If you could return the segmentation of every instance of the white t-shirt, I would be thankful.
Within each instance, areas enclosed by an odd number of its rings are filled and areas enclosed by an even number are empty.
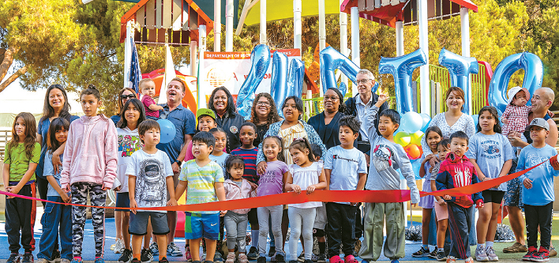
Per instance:
[[[367,174],[367,165],[365,156],[362,152],[355,148],[349,149],[345,149],[339,145],[329,149],[324,158],[324,169],[328,169],[331,170],[330,181],[330,190],[356,190],[359,179],[359,173]],[[346,202],[339,202],[343,204],[350,204]]]
[[[323,169],[323,165],[317,162],[313,162],[310,166],[306,167],[301,167],[296,164],[289,165],[289,170],[293,177],[293,184],[299,185],[302,191],[306,190],[308,186],[319,183],[319,177]],[[303,208],[313,208],[322,206],[322,202],[305,202],[307,203],[295,204],[289,204],[290,207]]]
[[[126,175],[126,171],[128,163],[130,163],[132,154],[142,148],[142,144],[138,133],[138,129],[133,130],[133,131],[126,127],[127,128],[117,128],[118,140],[118,154],[117,179],[121,186],[122,186],[118,193],[128,193],[128,176]]]
[[[166,178],[169,176],[173,176],[173,172],[170,160],[166,153],[158,149],[155,154],[149,154],[141,149],[132,154],[131,160],[127,167],[126,173],[127,175],[136,176],[135,197],[138,207],[157,207],[166,206],[167,200],[167,191]],[[162,212],[166,213],[166,211],[156,211],[158,212]]]

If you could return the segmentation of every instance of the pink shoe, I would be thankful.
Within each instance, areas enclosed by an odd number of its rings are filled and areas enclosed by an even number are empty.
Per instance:
[[[344,261],[337,255],[332,257],[329,260],[330,263],[344,263]]]
[[[345,263],[359,263],[359,261],[355,259],[356,258],[352,255],[349,255],[345,257]]]

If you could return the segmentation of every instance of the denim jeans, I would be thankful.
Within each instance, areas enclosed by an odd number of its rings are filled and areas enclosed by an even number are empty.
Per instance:
[[[65,259],[72,260],[72,206],[67,206],[58,204],[46,203],[43,215],[41,219],[41,223],[43,227],[43,232],[40,241],[40,251],[36,258],[43,258],[48,260],[52,260],[52,256],[58,239],[60,239],[61,245],[61,258]],[[50,196],[46,200],[58,202],[63,202],[62,197]]]

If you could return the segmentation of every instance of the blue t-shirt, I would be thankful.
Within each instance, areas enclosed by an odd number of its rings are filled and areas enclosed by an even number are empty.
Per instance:
[[[52,163],[52,153],[47,153],[45,157],[45,162],[43,174],[45,177],[49,176],[53,176],[56,181],[60,187],[60,185],[61,171],[62,167],[60,167],[58,173],[54,173],[54,167]],[[59,193],[54,189],[50,183],[48,185],[47,197],[55,196],[56,197],[60,197]],[[60,155],[60,161],[63,162],[63,155]]]
[[[521,184],[525,178],[532,180],[532,188],[530,189],[522,188],[523,203],[528,205],[537,206],[544,206],[555,200],[554,191],[554,176],[559,176],[559,171],[555,170],[548,161],[553,156],[557,155],[557,151],[552,147],[546,144],[543,148],[536,148],[531,144],[523,148],[519,156],[516,171],[521,171],[534,166],[542,162],[546,161],[546,162],[519,177]]]
[[[172,122],[175,126],[176,130],[176,134],[174,138],[171,142],[167,143],[159,143],[157,146],[158,149],[164,151],[168,156],[170,160],[171,164],[176,162],[181,150],[184,140],[185,135],[193,135],[195,132],[196,122],[194,114],[188,109],[181,105],[180,105],[172,111],[170,113],[168,105],[162,105],[164,109],[160,111],[160,119],[167,119]]]
[[[245,165],[244,173],[243,178],[253,183],[258,184],[259,178],[259,177],[256,172],[256,160],[258,152],[258,148],[256,146],[252,149],[243,149],[239,147],[231,151],[230,155],[237,155],[242,157],[244,161]]]
[[[339,145],[329,149],[326,154],[324,160],[324,169],[331,170],[330,181],[330,190],[356,190],[359,179],[359,173],[367,173],[367,162],[364,154],[356,148],[346,149]],[[342,202],[343,205],[348,203]]]
[[[47,142],[48,130],[50,126],[51,121],[47,118],[41,122],[39,122],[37,130],[37,133],[41,135],[42,136],[41,149],[41,153],[39,162],[35,172],[36,176],[40,177],[41,178],[45,178],[47,177],[43,176],[44,171],[44,161],[47,150]],[[76,120],[80,118],[77,116],[72,115],[70,118],[70,123]]]
[[[219,165],[223,168],[223,174],[225,178],[225,180],[229,179],[226,172],[226,161],[230,154],[224,153],[222,155],[218,156],[216,156],[212,154],[209,155],[209,159],[216,162]]]
[[[492,135],[486,135],[480,132],[479,132],[470,138],[469,143],[469,148],[466,155],[469,159],[474,159],[485,176],[489,178],[493,179],[498,177],[506,161],[514,159],[514,154],[513,149],[508,139],[503,135],[499,133]],[[507,191],[506,184],[502,183],[497,187],[488,189],[491,190]]]

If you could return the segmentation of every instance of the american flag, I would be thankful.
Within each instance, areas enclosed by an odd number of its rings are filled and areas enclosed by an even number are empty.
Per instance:
[[[130,87],[134,89],[137,94],[139,94],[139,83],[142,78],[140,69],[139,64],[138,54],[133,39],[130,39],[131,43],[132,53],[130,68],[130,75],[129,79]]]

